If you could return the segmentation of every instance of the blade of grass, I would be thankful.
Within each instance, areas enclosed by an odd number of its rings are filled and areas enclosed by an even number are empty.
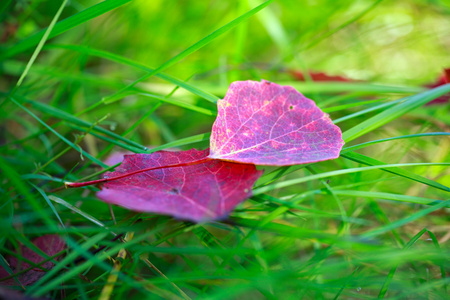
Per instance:
[[[347,212],[339,197],[336,195],[338,195],[335,191],[326,181],[322,180],[320,180],[323,186],[324,184],[325,188],[325,194],[329,194],[334,199],[339,210],[343,221],[342,220],[342,225],[343,226],[338,229],[337,235],[341,236],[342,235],[348,235],[350,230],[350,228],[349,223],[345,221],[348,217]],[[306,166],[307,169],[311,174],[316,175],[318,174],[317,170],[312,166]]]
[[[351,103],[335,106],[328,107],[321,109],[323,112],[328,113],[334,112],[347,109],[350,108],[361,106],[374,103],[378,103],[382,101],[386,100],[386,98],[382,98],[380,99],[371,100],[365,101],[358,101]]]
[[[274,12],[269,8],[262,11],[258,14],[258,18],[261,23],[273,41],[278,48],[282,56],[292,56],[292,48],[286,31],[283,27],[283,25],[280,20]],[[259,0],[249,0],[249,4],[256,6],[262,2]]]
[[[192,136],[185,138],[179,139],[175,141],[167,143],[163,145],[147,150],[146,153],[152,153],[161,150],[165,149],[178,147],[187,145],[191,144],[205,141],[209,141],[210,135],[211,133],[207,132],[209,133],[204,133]]]
[[[271,232],[278,234],[282,236],[291,237],[295,239],[311,239],[320,241],[326,243],[342,243],[367,244],[367,240],[363,240],[356,237],[351,237],[347,236],[341,237],[337,236],[334,234],[328,233],[318,230],[314,230],[286,225],[274,222],[270,222],[266,224],[260,230]],[[231,217],[226,223],[251,228],[256,228],[260,225],[260,221],[246,218]]]
[[[268,173],[262,175],[256,184],[256,187],[259,187],[263,185],[266,185],[281,178],[282,177],[299,170],[304,168],[310,165],[311,164],[302,164],[304,165],[300,165],[288,166],[280,167]]]
[[[371,210],[371,214],[375,217],[379,226],[383,225],[391,223],[390,222],[390,220],[388,216],[389,212],[387,213],[381,208],[380,204],[371,198],[369,198],[366,200],[368,204],[368,208]],[[406,244],[405,243],[400,235],[397,230],[394,229],[390,232],[394,240],[397,245],[397,247],[402,247]]]
[[[444,132],[433,132],[431,133],[426,133],[416,134],[406,135],[394,137],[383,139],[376,140],[348,147],[343,148],[341,152],[341,154],[347,153],[348,152],[353,151],[372,145],[379,143],[384,142],[400,139],[404,139],[411,138],[419,137],[438,136],[450,136],[450,133]]]
[[[129,151],[136,153],[146,153],[146,151],[136,147],[130,146],[128,145],[107,137],[91,131],[92,132],[87,132],[87,130],[86,129],[75,125],[69,124],[68,125],[69,127],[78,130],[87,134],[87,133],[93,136],[109,143],[109,144],[117,146],[126,150]]]
[[[5,99],[0,102],[0,108],[7,102],[5,101],[12,99],[18,89],[27,75],[30,69],[48,38],[50,33],[55,25],[61,14],[64,8],[67,3],[67,0],[63,0],[63,1],[57,12],[53,18],[49,26],[45,31],[40,39],[38,44],[26,66],[24,70],[21,74],[16,84],[10,91]],[[0,60],[1,62],[1,57]]]
[[[241,78],[241,74],[240,67],[244,60],[244,55],[245,47],[248,31],[248,23],[245,22],[238,25],[235,30],[236,34],[235,38],[234,47],[233,59],[232,60],[233,68],[229,75],[229,79],[231,82],[239,80]],[[244,14],[248,9],[248,1],[239,1],[236,10],[238,15]]]
[[[217,115],[217,111],[215,110],[199,107],[192,104],[179,101],[169,98],[148,93],[139,93],[139,95],[159,100],[163,102],[178,106],[179,107],[183,108],[200,113],[206,115],[211,116],[215,116]],[[107,100],[103,102],[106,104],[109,104],[110,102],[111,101]]]
[[[333,29],[326,33],[318,37],[299,50],[300,51],[304,51],[316,45],[342,29],[353,23],[365,15],[377,6],[382,0],[377,0],[365,9],[359,13],[342,24]]]
[[[6,161],[0,156],[0,165],[2,171],[11,182],[11,184],[27,201],[34,210],[36,214],[40,216],[49,227],[55,230],[57,227],[52,219],[46,214],[44,209],[37,199],[30,193],[29,188],[25,184],[17,172],[14,167],[13,167]]]
[[[42,196],[48,204],[59,221],[63,229],[65,229],[65,226],[63,222],[56,209],[53,205],[46,193],[41,189],[35,185],[30,183],[30,185],[34,187]]]
[[[404,101],[403,99],[399,99],[399,100],[387,102],[364,110],[351,114],[345,116],[337,119],[333,121],[334,124],[338,124],[339,123],[356,117],[362,115],[364,115],[370,112],[374,111],[400,103]]]
[[[333,299],[334,300],[338,300],[341,294],[352,279],[359,270],[360,268],[360,266],[357,266],[352,273],[347,277],[345,281],[342,285],[340,289]]]
[[[159,73],[180,61],[181,60],[200,49],[221,35],[227,32],[242,22],[248,19],[255,14],[267,6],[275,0],[268,0],[260,5],[254,8],[230,22],[216,30],[210,34],[186,49],[181,52],[177,55],[165,62],[153,71],[148,73],[132,83],[122,89],[116,93],[112,95],[103,98],[103,101],[111,102],[112,101],[121,99],[124,92],[131,88],[138,83],[151,77]]]
[[[403,300],[409,298],[424,298],[428,297],[429,293],[433,291],[432,288],[435,288],[441,286],[445,288],[450,285],[450,278],[445,278],[440,280],[435,280],[423,283],[404,290],[399,295],[395,297],[391,297],[390,299],[395,300]],[[436,295],[441,299],[447,299],[449,294],[445,293],[440,296]]]
[[[335,195],[339,195],[356,197],[369,198],[374,198],[390,200],[411,203],[427,205],[431,205],[442,202],[441,200],[432,199],[420,197],[404,195],[388,193],[380,192],[356,191],[358,190],[334,190]],[[326,194],[323,191],[322,194]]]
[[[27,290],[27,294],[32,294],[37,293],[45,286],[44,282],[48,280],[67,265],[72,262],[78,257],[79,253],[78,251],[71,251],[68,255],[63,258],[55,267],[48,272],[41,278],[32,286]],[[101,232],[90,238],[82,244],[77,247],[79,247],[87,251],[87,250],[106,237],[108,233],[106,232]]]
[[[118,63],[139,69],[150,73],[154,71],[154,69],[135,61],[106,51],[75,45],[48,45],[43,49],[52,49],[54,48],[67,49],[78,52],[101,58]],[[195,95],[212,103],[216,103],[219,98],[216,96],[204,90],[202,90],[197,87],[182,80],[162,72],[154,75],[159,78],[178,86],[194,94]]]
[[[61,5],[56,13],[47,29],[45,31],[30,59],[16,84],[10,94],[10,97],[14,96],[15,92],[17,89],[22,83],[24,79],[28,73],[32,65],[36,59],[54,27],[62,12],[67,3],[67,0],[63,0],[62,4]]]
[[[88,259],[84,262],[70,269],[69,271],[45,284],[42,284],[51,278],[62,268],[74,260],[79,253],[75,251],[70,254],[51,270],[44,275],[40,280],[27,290],[27,293],[37,297],[42,296],[63,282],[82,272],[94,264],[109,272],[112,272],[112,267],[103,261],[117,252],[122,248],[126,249],[131,246],[139,243],[153,235],[155,230],[151,230],[126,243],[120,243],[103,252],[98,255],[93,255],[87,250],[92,246],[106,237],[104,232],[98,234],[91,238],[80,247],[75,241],[68,240],[68,245],[69,245],[84,253]],[[138,281],[133,280],[122,272],[121,271],[118,275],[121,280],[140,290],[142,289],[142,284]]]
[[[412,214],[405,218],[395,221],[391,222],[391,223],[381,227],[375,228],[377,229],[370,230],[362,234],[361,237],[369,238],[377,236],[402,226],[416,220],[429,214],[437,210],[445,207],[449,207],[450,203],[450,200],[447,200]]]
[[[108,229],[103,223],[94,217],[89,214],[82,211],[78,208],[72,205],[66,201],[60,198],[53,195],[49,195],[48,198],[52,201],[62,205],[74,212],[78,214],[95,224],[106,229]],[[113,232],[110,232],[114,235],[118,235]]]
[[[436,237],[431,231],[427,230],[428,233],[437,251],[438,251],[442,253],[442,250]],[[442,261],[440,265],[440,267],[441,275],[442,279],[446,279],[445,263],[447,262],[443,261]],[[447,285],[444,285],[444,290],[446,294],[447,292]]]
[[[103,286],[102,290],[98,299],[101,300],[109,300],[113,291],[114,287],[117,282],[118,275],[122,268],[122,261],[125,260],[125,259],[127,255],[127,251],[124,249],[120,249],[115,259],[113,259],[113,266],[112,270],[109,274],[106,284]],[[133,237],[134,236],[134,232],[130,232],[125,235],[124,241],[126,242],[130,241]]]
[[[38,179],[47,181],[51,181],[60,183],[64,182],[64,179],[50,176],[51,175],[42,174],[44,175],[38,174],[23,174],[25,175],[21,175],[21,179],[25,180],[32,179]],[[1,210],[1,206],[0,208]]]
[[[25,288],[15,275],[14,272],[10,267],[10,266],[7,261],[4,257],[3,254],[0,253],[0,267],[1,267],[11,276],[15,276],[13,277],[12,277],[17,284],[20,285],[23,290],[25,290]],[[7,280],[6,278],[5,280]],[[0,282],[1,284],[1,280]]]
[[[450,192],[450,188],[446,186],[434,181],[416,174],[410,171],[399,168],[395,168],[383,169],[382,170],[393,174],[413,180],[433,187],[439,189]],[[350,160],[367,165],[373,166],[380,165],[385,165],[385,163],[364,155],[354,152],[348,152],[340,156]]]
[[[346,131],[342,135],[342,139],[347,143],[384,125],[412,110],[425,104],[449,92],[450,92],[450,84],[446,84],[425,92],[409,97],[404,102],[392,107],[361,123]]]
[[[12,101],[18,106],[26,112],[54,134],[63,141],[78,152],[79,152],[84,156],[91,160],[93,162],[103,167],[103,168],[107,168],[108,166],[101,161],[92,156],[91,155],[80,148],[76,146],[71,142],[65,138],[48,125],[33,113],[18,102],[15,99],[11,98]]]
[[[11,4],[12,0],[4,0],[6,1],[2,1],[0,4],[0,15],[2,15],[6,9],[7,9],[10,4]]]
[[[397,269],[398,265],[397,263],[394,267],[392,267],[378,295],[378,299],[384,299],[384,297],[389,287],[389,286],[393,279],[393,277]],[[405,250],[409,249],[418,241],[420,237],[428,231],[425,227],[411,239],[410,240],[403,248],[403,250]]]
[[[50,39],[65,32],[70,29],[108,12],[122,5],[131,1],[132,0],[107,0],[92,6],[86,9],[57,23],[47,38]],[[23,52],[36,45],[39,43],[48,29],[48,28],[42,30],[18,43],[0,54],[0,61]]]
[[[71,123],[85,127],[90,128],[92,127],[93,130],[104,134],[137,148],[141,150],[145,150],[148,148],[140,144],[125,138],[115,133],[96,125],[93,123],[82,120],[62,110],[40,102],[32,100],[22,97],[16,97],[26,103],[31,104],[32,107],[46,114]]]
[[[272,190],[278,189],[297,184],[313,180],[335,176],[366,171],[381,169],[386,169],[402,167],[423,166],[450,166],[450,163],[405,163],[403,164],[390,164],[380,165],[365,167],[346,169],[328,172],[323,173],[284,181],[285,182],[276,183],[257,188],[253,190],[253,195],[257,195],[268,192]],[[450,190],[447,186],[446,189]]]

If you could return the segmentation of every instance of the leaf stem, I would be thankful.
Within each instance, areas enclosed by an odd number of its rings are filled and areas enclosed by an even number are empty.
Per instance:
[[[95,180],[83,182],[65,182],[64,184],[66,188],[74,188],[87,186],[116,180],[144,172],[160,169],[170,168],[175,167],[181,167],[190,165],[194,165],[204,163],[214,159],[207,157],[201,159],[185,163],[181,163],[162,166],[151,167],[139,170],[134,171],[129,173],[119,175],[114,177],[106,178]]]

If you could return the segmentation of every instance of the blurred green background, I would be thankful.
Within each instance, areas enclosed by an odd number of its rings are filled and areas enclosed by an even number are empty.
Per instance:
[[[124,150],[123,144],[153,147],[210,132],[216,108],[212,100],[223,97],[231,81],[239,80],[265,80],[292,85],[325,109],[345,132],[390,106],[397,99],[424,91],[427,84],[432,84],[450,64],[450,7],[448,1],[375,1],[289,0],[275,1],[258,13],[163,71],[209,94],[205,98],[154,76],[138,84],[130,94],[109,103],[101,102],[147,73],[127,60],[152,68],[156,68],[264,1],[238,1],[118,1],[70,1],[61,13],[60,21],[107,3],[118,7],[74,27],[48,40],[20,86],[15,87],[40,39],[35,34],[49,26],[63,1],[0,0],[0,155],[18,174],[13,180],[1,172],[0,235],[0,250],[15,248],[15,233],[24,234],[24,239],[54,231],[43,223],[33,206],[27,202],[30,196],[59,227],[57,219],[35,188],[39,187],[100,220],[119,234],[134,230],[137,236],[148,235],[148,239],[129,251],[135,260],[125,265],[123,273],[161,287],[163,291],[151,290],[162,299],[168,290],[178,295],[174,288],[140,260],[140,253],[149,253],[151,261],[193,298],[228,299],[223,288],[247,299],[302,297],[313,299],[329,299],[342,292],[347,297],[376,298],[391,269],[399,267],[390,291],[398,299],[417,296],[408,292],[418,289],[418,298],[445,299],[448,277],[441,278],[448,256],[448,216],[445,209],[409,219],[432,206],[416,204],[413,197],[424,197],[431,201],[448,199],[448,192],[379,170],[333,177],[330,182],[316,180],[271,191],[270,195],[285,201],[299,203],[310,210],[291,208],[270,220],[268,232],[235,223],[187,224],[168,217],[149,214],[135,215],[117,206],[113,209],[119,225],[113,222],[108,205],[97,200],[93,189],[61,190],[62,182],[91,176],[102,169],[77,151],[81,148],[102,162],[111,151]],[[379,144],[357,151],[386,163],[449,162],[450,140],[446,136],[407,139]],[[450,131],[449,103],[419,108],[345,145],[410,134]],[[100,266],[95,265],[84,274],[96,283],[74,277],[66,282],[72,300],[98,294],[108,275]],[[89,240],[103,229],[93,225],[82,215],[55,204],[62,219],[72,231],[69,235],[81,241]],[[257,222],[265,222],[280,203],[266,198],[246,200],[232,215]],[[342,158],[319,163],[306,171],[300,167],[286,177],[277,176],[278,182],[324,172],[365,166]],[[307,74],[308,70],[343,76],[356,81],[340,83],[297,82],[291,73],[294,69]],[[448,167],[408,166],[410,171],[448,186],[450,179]],[[432,230],[446,252],[442,255],[424,235],[414,248],[418,252],[399,252],[424,228]],[[75,145],[75,151],[7,96],[12,90],[18,102]],[[181,143],[181,149],[209,147],[206,135],[196,144]],[[115,299],[133,294],[134,285],[122,284]],[[237,246],[236,262],[223,262],[226,252]],[[353,195],[329,193],[335,186],[364,194]],[[125,143],[108,133],[92,129],[94,125],[126,137]],[[368,233],[376,242],[361,243],[353,237]],[[199,250],[200,256],[183,255],[185,245]],[[385,107],[346,119],[341,119],[385,103]],[[390,193],[388,198],[360,196],[367,193]],[[167,253],[155,253],[145,247],[167,247]],[[392,222],[406,219],[405,223],[390,230],[385,229]],[[402,204],[393,195],[411,197]],[[115,242],[105,239],[98,245],[112,246]],[[126,63],[111,62],[111,57]],[[336,240],[328,239],[329,235],[337,235]],[[239,245],[243,236],[249,239]],[[274,168],[266,168],[267,175]]]
[[[347,75],[354,79],[375,80],[394,84],[421,83],[434,80],[441,70],[450,64],[449,47],[450,10],[448,1],[328,1],[324,0],[306,1],[276,1],[240,27],[246,27],[246,34],[242,38],[233,30],[171,68],[170,73],[184,76],[209,74],[223,66],[228,70],[240,66],[240,62],[253,64],[258,63],[266,64],[265,68],[280,67],[309,68]],[[152,66],[157,66],[205,36],[263,1],[156,1],[135,0],[109,13],[77,27],[52,41],[52,43],[74,43],[110,51]],[[62,1],[18,1],[1,1],[4,6],[1,31],[2,45],[5,48],[47,26]],[[103,64],[98,66],[91,65],[85,70],[99,75],[105,72],[112,73],[118,78],[126,79],[130,74]],[[74,14],[101,1],[70,1],[61,18]],[[330,32],[368,10],[375,2],[380,2],[360,18],[330,36]],[[54,55],[53,66],[58,67],[68,61],[73,62],[74,57]]]
[[[443,1],[318,1],[276,1],[256,15],[171,67],[166,72],[178,78],[195,82],[204,89],[222,96],[231,81],[263,78],[276,82],[294,80],[287,70],[301,70],[324,71],[332,75],[342,75],[351,79],[395,85],[418,85],[435,82],[445,67],[450,66],[449,5]],[[80,25],[51,40],[46,44],[71,44],[108,51],[151,67],[157,67],[194,43],[263,1],[154,1],[134,0],[112,11]],[[71,113],[76,113],[138,78],[143,72],[129,67],[73,51],[50,48],[41,53],[21,89],[23,94],[37,94],[40,101],[49,101],[62,106]],[[5,50],[48,25],[62,1],[2,1],[1,47]],[[0,89],[7,92],[18,79],[34,48],[0,61],[1,70]],[[59,19],[73,15],[100,1],[70,1]],[[165,82],[154,77],[147,81],[152,92],[167,94],[170,89]],[[106,121],[126,127],[130,116],[116,115]],[[176,132],[200,126],[184,120],[172,128]],[[161,143],[157,134],[148,133],[141,143],[157,145]],[[183,111],[165,107],[169,119],[176,123]],[[99,119],[107,111],[102,111],[96,115]],[[320,101],[320,95],[312,95],[313,99]],[[139,108],[144,109],[149,106],[142,102]],[[197,130],[203,132],[207,127],[202,128]]]

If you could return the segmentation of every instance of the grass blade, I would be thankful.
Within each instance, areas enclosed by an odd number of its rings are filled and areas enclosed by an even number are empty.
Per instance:
[[[376,192],[360,191],[354,190],[333,190],[336,195],[340,195],[356,197],[369,198],[374,198],[390,200],[403,202],[420,204],[427,205],[431,205],[442,202],[441,200],[432,199],[420,197],[406,195],[394,194],[392,193]],[[326,194],[324,191],[322,194]]]
[[[82,154],[84,156],[91,160],[93,162],[103,167],[103,168],[107,168],[108,166],[79,147],[78,147],[64,137],[44,122],[42,120],[29,110],[23,106],[18,102],[15,99],[11,98],[12,101],[18,106],[26,112],[54,134],[63,141],[71,147]]]
[[[410,171],[405,170],[396,167],[394,168],[385,169],[381,168],[381,169],[387,172],[395,174],[399,176],[407,178],[433,187],[439,189],[443,190],[450,193],[450,188],[434,181],[416,174]],[[369,157],[355,152],[349,152],[340,155],[343,157],[353,161],[367,165],[373,166],[380,165],[384,165],[385,163]]]
[[[450,136],[450,133],[444,132],[434,132],[432,133],[426,133],[416,134],[406,135],[388,138],[384,139],[376,140],[344,148],[342,149],[341,154],[347,153],[353,151],[372,145],[378,144],[378,143],[390,141],[399,139],[403,139],[419,137],[438,136]]]
[[[450,166],[450,163],[407,163],[405,164],[390,164],[380,165],[365,167],[346,169],[328,172],[320,173],[322,174],[313,175],[295,179],[287,180],[283,182],[277,183],[272,184],[257,188],[253,190],[253,195],[257,195],[281,188],[313,180],[335,176],[346,174],[355,173],[379,169],[388,169],[401,167],[406,166]],[[450,188],[443,186],[446,190],[450,190]]]
[[[187,48],[181,52],[177,55],[167,61],[157,68],[151,72],[143,76],[118,92],[110,96],[105,97],[103,100],[109,102],[121,99],[123,93],[138,83],[155,75],[159,73],[173,65],[206,45],[216,38],[223,34],[227,32],[242,22],[246,20],[255,14],[259,11],[267,6],[275,0],[267,0],[267,1],[256,7],[225,25],[216,30],[207,36],[191,46]]]
[[[409,97],[403,102],[395,106],[388,109],[346,131],[343,133],[342,137],[346,143],[347,143],[375,129],[384,125],[408,112],[429,102],[449,92],[450,92],[450,84],[446,84],[425,92]]]
[[[53,195],[51,195],[47,197],[52,201],[62,205],[74,212],[82,216],[93,223],[99,226],[107,229],[107,228],[104,224],[94,217],[82,211],[78,208],[72,205],[66,201],[60,198]],[[112,234],[116,235],[115,233]]]
[[[398,266],[398,264],[397,264],[393,267],[392,267],[379,293],[378,297],[379,299],[383,299],[386,293],[389,286],[393,279],[393,277]],[[424,228],[411,239],[403,248],[403,250],[405,250],[411,248],[417,241],[427,230]]]
[[[12,91],[10,96],[13,96],[15,91],[22,83],[24,79],[28,73],[32,65],[36,59],[42,48],[44,44],[47,40],[49,36],[61,14],[65,6],[66,6],[67,0],[64,0],[61,5],[51,22],[47,29],[45,31],[30,59],[20,77],[16,85]]]
[[[391,223],[386,225],[367,232],[361,235],[363,237],[374,237],[407,224],[427,215],[439,209],[450,206],[450,200],[448,200],[414,213],[407,217],[396,221],[391,222]]]
[[[89,55],[101,58],[118,63],[142,70],[150,73],[154,71],[154,69],[135,61],[106,51],[94,49],[82,46],[74,45],[48,45],[44,48],[50,49],[55,48],[67,49]],[[165,73],[159,72],[161,73],[155,74],[155,76],[182,88],[194,94],[195,95],[212,103],[216,103],[219,98],[216,96],[204,90],[202,90],[197,87],[182,80],[172,76]]]
[[[17,97],[24,102],[31,104],[32,107],[46,114],[68,122],[88,128],[92,128],[92,130],[99,132],[121,141],[132,146],[137,148],[141,150],[146,150],[147,148],[135,142],[125,138],[115,133],[105,129],[99,126],[94,126],[94,124],[80,119],[55,107],[39,102],[28,99],[21,97]]]
[[[55,25],[48,37],[50,39],[63,33],[70,29],[108,12],[122,5],[131,1],[132,0],[107,0],[92,6],[83,11],[78,13],[59,22]],[[0,61],[23,52],[36,45],[37,45],[44,35],[47,29],[44,29],[27,38],[0,54]]]

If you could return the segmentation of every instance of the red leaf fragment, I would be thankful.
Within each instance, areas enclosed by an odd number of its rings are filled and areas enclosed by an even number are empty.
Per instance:
[[[113,172],[105,173],[105,178],[118,176],[146,168],[193,162],[194,164],[185,166],[160,169],[139,173],[120,179],[106,182],[97,196],[105,202],[122,206],[135,211],[148,212],[171,215],[177,218],[197,222],[201,222],[223,218],[237,205],[252,195],[251,191],[254,183],[261,175],[262,171],[257,171],[254,165],[233,163],[211,159],[198,164],[194,162],[208,157],[209,150],[200,151],[195,149],[186,151],[173,152],[167,151],[160,151],[149,154],[126,155],[121,165]]]
[[[52,256],[62,251],[66,246],[65,241],[61,239],[58,235],[44,235],[33,240],[32,243],[49,256]],[[55,264],[51,261],[44,262],[40,268],[34,268],[22,274],[17,276],[17,278],[22,285],[26,286],[32,284],[45,275],[45,271],[41,269],[42,268],[49,270],[53,268]],[[20,244],[20,254],[26,259],[36,264],[39,264],[46,259],[44,258],[32,250]],[[31,265],[26,262],[20,261],[15,257],[11,256],[6,258],[14,274],[29,268]],[[0,285],[6,285],[10,286],[17,285],[17,281],[12,278],[4,281],[0,281]],[[11,276],[3,267],[0,267],[0,278]]]
[[[345,82],[356,81],[342,76],[336,75],[337,76],[326,74],[328,73],[322,72],[317,72],[309,71],[308,74],[309,74],[309,78],[313,81],[320,82],[331,82],[336,81],[341,82]],[[307,76],[305,76],[303,72],[294,70],[290,70],[289,72],[296,80],[301,81],[306,81]]]
[[[333,124],[329,116],[320,110],[313,101],[305,97],[290,86],[281,86],[264,80],[260,82],[252,81],[238,81],[231,84],[224,99],[218,101],[218,115],[213,125],[210,143],[210,158],[261,165],[289,165],[309,163],[337,158],[344,143],[340,128]]]
[[[450,83],[450,68],[446,68],[442,74],[435,83],[427,85],[425,86],[429,88],[434,88],[445,84]],[[450,99],[450,93],[448,93],[444,95],[433,100],[426,104],[429,105],[447,103]]]

